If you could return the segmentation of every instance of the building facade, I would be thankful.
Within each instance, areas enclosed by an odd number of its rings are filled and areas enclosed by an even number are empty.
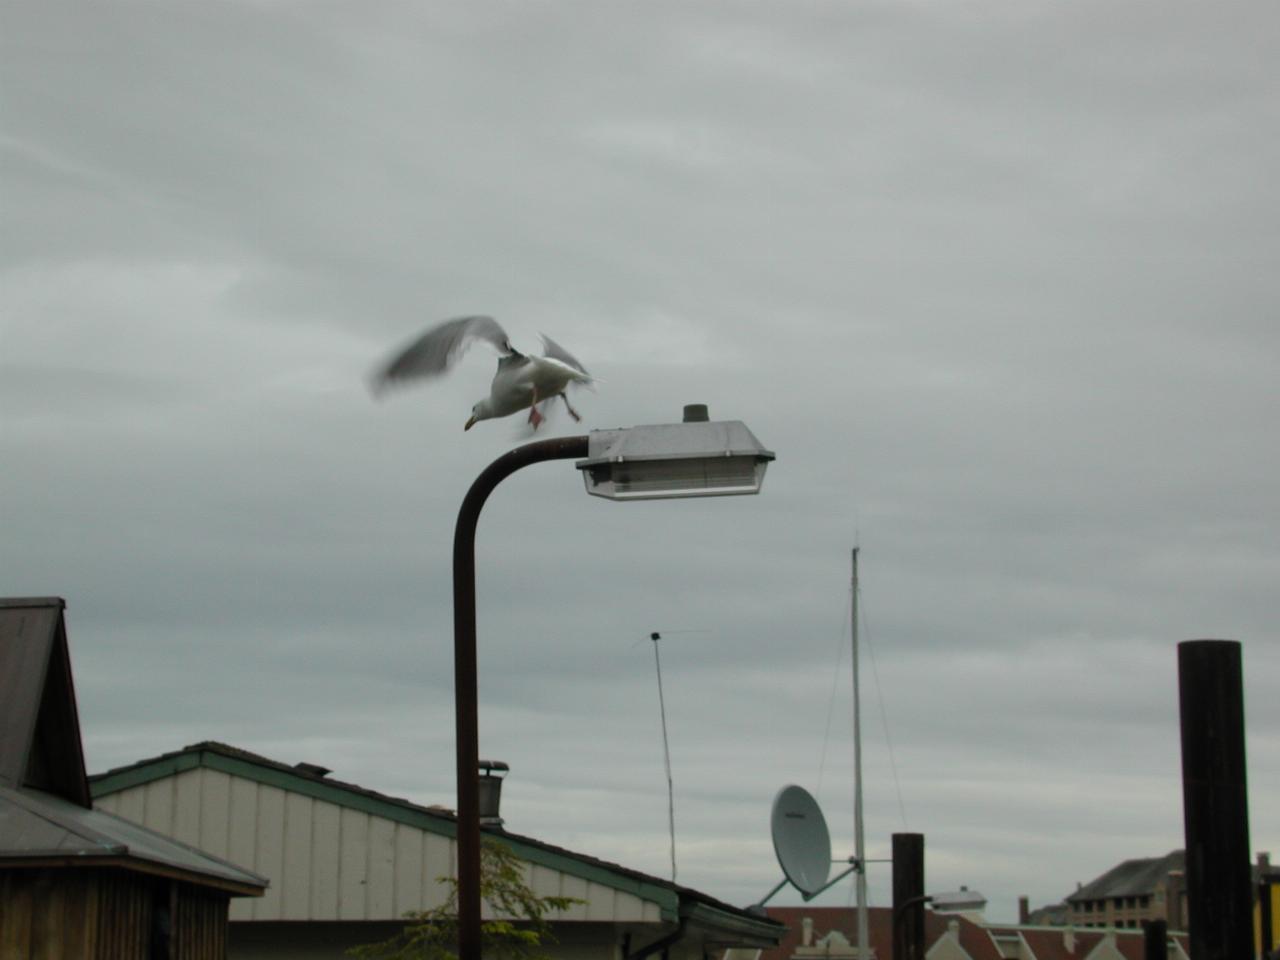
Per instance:
[[[1080,928],[1140,929],[1144,921],[1164,920],[1170,930],[1185,930],[1187,913],[1184,851],[1176,850],[1162,857],[1126,860],[1087,884],[1082,885],[1066,900],[1070,925]]]
[[[960,915],[947,915],[928,910],[925,915],[925,960],[1146,960],[1144,931],[1124,929],[1098,930],[979,923]],[[785,923],[789,929],[786,937],[778,947],[752,954],[739,954],[725,960],[857,960],[856,937],[856,910],[849,907],[803,907],[767,908],[768,915]],[[893,960],[893,909],[875,906],[869,910],[869,937],[873,960]],[[1172,934],[1166,939],[1165,960],[1188,960],[1188,943],[1185,934]]]
[[[402,928],[405,914],[441,905],[449,889],[439,879],[456,874],[455,817],[447,809],[421,806],[331,778],[327,769],[311,764],[286,765],[224,744],[206,742],[108,772],[90,780],[96,806],[251,868],[272,881],[262,899],[232,905],[229,954],[233,960],[304,955],[311,960],[345,960],[348,947],[382,941]],[[564,959],[641,954],[653,947],[673,958],[702,959],[704,952],[729,946],[754,948],[774,946],[785,932],[779,924],[685,887],[491,826],[484,836],[504,842],[525,865],[525,881],[537,896],[571,897],[575,904],[549,917],[557,942],[550,952]]]
[[[61,598],[0,598],[0,960],[225,960],[230,899],[261,896],[266,879],[91,806]]]

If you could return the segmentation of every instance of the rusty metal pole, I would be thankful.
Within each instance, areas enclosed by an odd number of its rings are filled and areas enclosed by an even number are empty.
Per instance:
[[[923,960],[925,955],[924,908],[925,897],[924,860],[924,834],[896,833],[892,835],[892,890],[894,925],[893,934],[893,960]]]
[[[1253,956],[1253,939],[1241,648],[1239,642],[1222,640],[1195,640],[1178,643],[1178,653],[1188,917],[1191,956],[1198,960],[1244,960]]]
[[[518,447],[494,461],[478,476],[464,498],[455,527],[453,569],[456,748],[458,914],[459,960],[481,960],[480,834],[479,823],[479,768],[475,577],[475,534],[481,509],[493,489],[510,474],[523,467],[548,460],[581,458],[588,455],[587,435],[537,441]]]

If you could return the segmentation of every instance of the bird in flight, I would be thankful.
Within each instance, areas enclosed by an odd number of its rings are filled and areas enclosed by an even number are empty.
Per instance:
[[[578,360],[548,337],[543,334],[544,356],[525,355],[513,348],[505,331],[493,318],[486,316],[467,316],[446,321],[428,330],[407,345],[374,374],[372,388],[376,396],[394,384],[442,375],[450,369],[473,342],[484,339],[500,354],[489,394],[474,405],[463,430],[469,430],[477,421],[507,416],[528,409],[528,423],[535,429],[545,420],[544,412],[558,396],[576,422],[582,419],[570,404],[565,392],[570,385],[589,384],[594,380]]]

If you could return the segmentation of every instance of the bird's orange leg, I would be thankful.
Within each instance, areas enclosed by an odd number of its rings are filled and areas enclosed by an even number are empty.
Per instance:
[[[528,421],[532,426],[535,431],[545,418],[537,409],[538,399],[536,388],[534,388],[532,402]]]

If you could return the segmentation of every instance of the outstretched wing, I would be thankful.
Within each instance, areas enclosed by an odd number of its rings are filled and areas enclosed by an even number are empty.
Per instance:
[[[490,316],[466,316],[447,321],[430,329],[406,346],[374,374],[371,384],[375,394],[395,383],[413,379],[436,377],[446,372],[476,339],[486,340],[504,357],[518,354],[511,346],[506,331]]]
[[[589,373],[585,368],[575,357],[545,334],[541,335],[544,346],[544,356],[563,362],[586,376],[590,377]]]

